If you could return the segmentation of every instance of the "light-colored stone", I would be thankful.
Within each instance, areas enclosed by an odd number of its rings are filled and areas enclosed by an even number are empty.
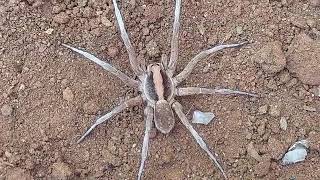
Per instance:
[[[249,156],[260,162],[262,159],[262,158],[258,153],[254,146],[253,142],[250,142],[247,146],[247,152]]]
[[[1,108],[1,114],[4,116],[10,116],[12,114],[13,110],[12,106],[8,105],[9,104],[4,104]]]
[[[74,95],[72,91],[68,86],[63,92],[63,99],[70,102],[73,101],[74,97]]]

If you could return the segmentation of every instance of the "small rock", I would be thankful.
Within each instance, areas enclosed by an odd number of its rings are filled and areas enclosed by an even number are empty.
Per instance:
[[[116,57],[119,52],[118,48],[114,46],[112,46],[108,48],[108,52],[107,52],[110,57],[112,58]]]
[[[320,6],[320,0],[310,0],[310,2],[311,6],[318,7]]]
[[[300,28],[303,29],[307,28],[308,26],[305,19],[303,17],[299,16],[297,17],[295,17],[291,19],[291,23],[295,26]]]
[[[53,17],[53,21],[55,21],[55,22],[60,24],[64,24],[68,22],[69,22],[70,17],[69,16],[66,12],[60,12],[60,13],[56,15]]]
[[[282,71],[281,71],[278,76],[279,78],[279,85],[284,84],[290,81],[291,77],[290,73],[286,70]]]
[[[151,40],[146,46],[146,48],[147,52],[150,57],[158,57],[160,52],[159,48],[157,44],[154,40]]]
[[[58,162],[54,163],[51,167],[51,176],[56,179],[63,180],[65,180],[70,179],[70,178],[73,174],[71,169],[70,168],[66,163],[61,162]]]
[[[51,35],[54,30],[55,29],[50,28],[46,30],[45,33],[49,35]]]
[[[206,30],[205,25],[204,27],[204,22],[203,21],[197,25],[197,29],[198,28],[200,34],[203,35],[204,35],[204,34]]]
[[[210,112],[203,112],[196,110],[195,112],[194,110],[192,121],[192,123],[204,124],[205,125],[209,124],[214,118],[215,117],[214,113]]]
[[[280,115],[280,107],[277,105],[270,105],[269,114],[270,116],[275,117],[279,117]]]
[[[29,172],[26,171],[22,169],[17,167],[18,168],[14,168],[10,170],[9,170],[6,176],[6,180],[33,180],[33,179]]]
[[[310,85],[320,85],[320,66],[319,62],[320,56],[320,41],[311,39],[308,35],[307,35],[303,33],[298,35],[297,35],[293,40],[291,44],[288,49],[287,55],[288,65],[287,67],[290,72],[294,74],[304,83]]]
[[[253,142],[250,142],[247,146],[247,152],[249,156],[260,162],[262,159],[262,158],[258,153],[254,147],[254,146]]]
[[[241,26],[237,26],[236,29],[236,33],[239,35],[243,34],[243,28]]]
[[[306,105],[305,106],[304,104],[303,109],[310,112],[316,112],[316,108]]]
[[[73,101],[74,97],[74,95],[72,91],[68,86],[63,92],[63,99],[70,102]]]
[[[266,124],[267,123],[264,122],[260,123],[260,124],[257,129],[258,135],[260,136],[264,135],[265,131]]]
[[[78,0],[77,4],[78,2],[78,6],[83,7],[85,7],[87,5],[88,1],[89,0]]]
[[[254,174],[258,177],[262,177],[268,174],[271,164],[271,162],[269,158],[263,158],[263,160],[254,166]]]
[[[280,128],[285,131],[287,130],[287,118],[285,117],[281,117],[280,120]]]
[[[267,113],[268,109],[268,105],[264,105],[260,107],[259,106],[258,113],[258,114],[262,115]]]
[[[270,155],[272,159],[278,160],[281,159],[282,156],[285,151],[286,147],[277,139],[273,138],[269,138],[267,148]]]
[[[271,74],[279,72],[284,69],[284,68],[286,64],[286,59],[284,54],[282,50],[282,46],[280,42],[278,41],[273,41],[275,42],[270,42],[268,43],[258,51],[256,55],[253,57],[255,62],[257,62],[262,68],[265,72]]]
[[[12,114],[13,110],[12,106],[8,105],[9,104],[4,104],[1,109],[1,114],[4,116],[10,116]]]
[[[316,87],[315,87],[309,90],[312,94],[314,96],[320,97],[320,86]]]
[[[112,23],[107,17],[103,16],[101,18],[101,23],[107,27],[111,27],[113,24]]]
[[[307,155],[307,150],[309,147],[308,143],[309,144],[307,140],[301,140],[297,142],[296,142],[289,148],[287,153],[286,153],[282,159],[282,165],[286,165],[293,164],[299,162],[304,161]]]

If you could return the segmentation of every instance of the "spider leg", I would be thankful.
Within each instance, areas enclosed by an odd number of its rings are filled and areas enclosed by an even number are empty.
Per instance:
[[[184,125],[190,132],[195,139],[199,146],[208,154],[210,158],[218,168],[221,172],[225,179],[227,179],[227,177],[222,167],[217,160],[215,156],[217,156],[217,154],[213,155],[208,148],[206,144],[202,138],[196,131],[189,122],[186,116],[183,112],[182,109],[182,105],[178,102],[174,102],[172,106],[181,121]]]
[[[116,0],[112,0],[115,10],[115,15],[117,20],[121,35],[122,39],[124,43],[129,56],[129,60],[132,68],[136,75],[140,77],[143,73],[143,70],[137,60],[137,55],[136,57],[135,51],[131,43],[125,28],[124,22],[121,14]]]
[[[179,52],[178,44],[179,38],[178,40],[180,22],[179,21],[180,17],[181,1],[182,0],[176,0],[175,6],[174,17],[173,32],[171,42],[171,48],[170,61],[168,66],[169,68],[169,73],[171,76],[172,77],[175,71],[176,67],[176,65],[178,57],[178,50]]]
[[[169,69],[168,68],[168,64],[167,59],[168,61],[167,56],[166,54],[162,54],[161,58],[161,62],[165,70]]]
[[[229,89],[212,89],[208,88],[194,87],[186,87],[184,88],[177,88],[176,93],[177,96],[186,96],[191,95],[208,94],[216,94],[233,95],[231,94],[238,95],[245,95],[254,97],[258,97],[258,95],[251,93],[240,91]]]
[[[236,44],[231,44],[219,45],[214,47],[207,50],[205,50],[199,53],[193,58],[191,60],[187,65],[182,72],[181,72],[176,76],[174,77],[174,81],[178,84],[180,83],[188,77],[191,73],[197,63],[201,60],[207,57],[213,53],[217,52],[226,48],[231,48],[238,47],[242,45],[246,44],[246,42],[242,43]]]
[[[117,114],[124,110],[126,108],[134,106],[139,104],[142,103],[142,99],[141,96],[139,96],[129,99],[122,103],[118,106],[113,109],[113,110],[108,113],[104,115],[98,119],[96,121],[82,136],[77,142],[78,143],[79,143],[96,127],[100,124],[108,120],[113,117]]]
[[[137,81],[133,79],[132,79],[122,72],[110,65],[110,64],[103,61],[99,59],[93,55],[89,53],[76,48],[70,46],[66,44],[62,44],[63,46],[68,48],[82,55],[93,62],[99,65],[104,69],[108,71],[119,78],[126,84],[131,87],[138,87],[140,83]]]
[[[144,118],[146,122],[145,129],[145,134],[144,136],[142,150],[141,155],[141,159],[139,171],[138,176],[138,180],[140,180],[144,170],[144,165],[147,158],[148,153],[149,137],[149,133],[152,127],[153,114],[153,110],[151,106],[146,106],[144,113]]]

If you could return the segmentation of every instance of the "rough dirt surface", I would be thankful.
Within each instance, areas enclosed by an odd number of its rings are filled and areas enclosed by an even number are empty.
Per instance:
[[[135,96],[137,92],[123,84],[120,80],[101,68],[67,49],[62,47],[61,42],[84,48],[101,58],[106,59],[116,67],[131,76],[133,75],[128,62],[128,56],[119,35],[115,22],[114,11],[110,0],[0,0],[0,161],[0,179],[122,179],[135,179],[138,171],[144,129],[143,106],[130,108],[119,115],[110,122],[100,126],[80,144],[75,143],[85,130],[101,115],[110,110],[125,99]],[[233,43],[248,40],[250,44],[239,49],[227,50],[212,56],[198,64],[190,77],[182,86],[226,87],[258,93],[262,98],[255,98],[224,96],[192,96],[177,99],[183,104],[185,113],[189,108],[214,112],[217,119],[208,125],[194,125],[198,132],[203,136],[207,143],[218,155],[230,179],[320,179],[319,137],[320,129],[320,113],[319,84],[308,85],[303,83],[296,72],[289,71],[282,54],[293,57],[299,62],[299,73],[319,68],[319,58],[314,66],[308,66],[306,58],[313,58],[308,56],[287,54],[288,48],[295,37],[302,33],[319,43],[320,31],[320,0],[207,0],[184,0],[182,6],[179,61],[177,70],[181,71],[189,60],[200,51],[220,42]],[[217,179],[222,178],[221,174],[199,147],[189,133],[178,120],[172,132],[167,136],[153,132],[148,159],[145,168],[144,179]],[[140,59],[147,63],[158,62],[162,53],[169,54],[172,28],[174,1],[122,0],[119,4],[132,42]],[[309,138],[312,143],[307,159],[301,163],[284,167],[280,165],[278,160],[296,140]],[[271,61],[258,63],[254,57],[262,56],[256,53],[270,54]],[[276,52],[264,47],[275,41],[278,43]],[[306,53],[307,49],[302,50],[297,49],[289,52]],[[304,77],[318,82],[320,77]],[[320,74],[303,73],[309,76],[315,76]],[[309,48],[314,52],[320,49]]]

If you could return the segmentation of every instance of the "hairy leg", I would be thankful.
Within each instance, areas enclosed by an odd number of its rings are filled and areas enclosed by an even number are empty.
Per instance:
[[[167,55],[166,54],[162,54],[161,58],[161,62],[165,70],[169,69],[168,68],[168,62]]]
[[[189,76],[196,65],[199,61],[207,57],[213,53],[217,52],[226,48],[231,48],[238,47],[247,43],[241,43],[237,44],[231,44],[219,45],[214,47],[207,50],[205,50],[196,55],[187,65],[182,72],[181,72],[176,76],[174,77],[174,81],[178,84],[182,82],[184,80]]]
[[[238,95],[245,95],[254,97],[258,97],[258,95],[246,92],[234,90],[228,89],[212,89],[208,88],[194,87],[186,87],[184,88],[177,88],[176,93],[177,96],[186,96],[191,95],[208,94],[216,94],[233,95],[231,94]]]
[[[62,44],[63,46],[68,48],[82,55],[93,62],[99,65],[104,69],[108,71],[119,78],[127,85],[131,87],[138,87],[140,83],[137,81],[133,79],[132,79],[122,72],[110,65],[110,64],[103,61],[99,59],[93,55],[89,53],[76,48],[70,46],[65,44]]]
[[[95,127],[104,122],[108,120],[116,115],[122,111],[126,108],[141,104],[143,101],[141,96],[137,96],[137,97],[132,98],[122,103],[118,106],[116,107],[111,111],[98,119],[96,121],[82,136],[77,142],[78,143],[80,143]]]
[[[174,17],[173,32],[171,42],[171,48],[170,61],[168,66],[169,68],[169,75],[172,77],[175,71],[176,67],[176,65],[178,57],[178,50],[179,52],[178,43],[179,39],[178,38],[180,22],[179,23],[180,16],[181,4],[181,0],[176,0],[175,7]]]
[[[227,177],[223,169],[217,160],[215,156],[210,151],[207,146],[203,139],[201,137],[192,126],[189,122],[186,116],[183,112],[182,110],[182,106],[180,103],[176,102],[174,102],[172,106],[173,106],[173,108],[180,119],[181,121],[184,125],[190,132],[195,139],[196,141],[199,145],[209,156],[212,161],[213,159],[214,164],[216,165],[223,175],[226,180],[227,178]]]
[[[142,76],[143,70],[137,60],[137,55],[136,57],[135,51],[131,43],[125,28],[124,23],[122,16],[118,7],[117,0],[112,0],[115,10],[115,15],[117,20],[121,35],[122,39],[124,43],[129,56],[129,60],[132,68],[136,75],[140,78],[141,74]]]
[[[147,158],[148,153],[149,139],[149,134],[152,127],[153,114],[153,110],[151,106],[146,106],[144,112],[144,118],[146,122],[145,127],[145,134],[144,136],[142,149],[141,156],[141,161],[138,176],[138,180],[140,180],[142,176],[144,169],[144,165]]]

